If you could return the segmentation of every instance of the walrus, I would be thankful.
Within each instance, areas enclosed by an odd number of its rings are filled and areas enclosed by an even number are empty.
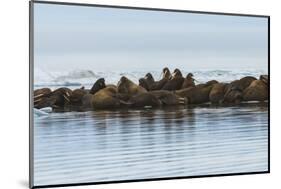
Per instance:
[[[92,100],[94,95],[93,95],[89,93],[85,94],[81,99],[81,104],[82,102],[81,107],[81,109],[86,111],[87,110],[91,110],[93,109]]]
[[[39,101],[35,103],[34,104],[34,108],[40,109],[43,108],[49,107],[53,107],[54,104],[56,100],[55,98],[45,97],[43,98]]]
[[[224,96],[226,89],[227,84],[225,83],[218,83],[214,84],[210,92],[209,97],[211,103],[215,104],[219,104],[223,102]]]
[[[51,106],[53,108],[64,108],[64,106],[69,104],[70,103],[70,99],[69,99],[72,93],[72,90],[68,88],[64,87],[60,88],[59,88],[53,91],[50,96]]]
[[[146,78],[140,78],[139,81],[139,86],[143,87],[144,88],[148,91],[151,90],[151,85],[153,84],[149,84],[145,79]]]
[[[121,103],[121,102],[116,96],[117,92],[117,88],[112,86],[108,86],[110,87],[106,87],[100,90],[93,95],[91,94],[87,94],[83,96],[82,101],[82,107],[84,108],[103,109],[116,108],[120,107]]]
[[[260,75],[260,78],[259,79],[265,83],[267,86],[268,84],[268,75]]]
[[[152,89],[151,88],[154,83],[155,82],[153,77],[151,73],[147,73],[144,78],[140,78],[139,81],[139,86],[143,87],[144,88],[148,91]]]
[[[99,78],[94,84],[90,90],[86,89],[83,85],[80,89],[77,89],[73,90],[70,96],[69,101],[70,99],[69,105],[72,106],[81,106],[82,104],[82,99],[84,95],[88,94],[88,93],[93,95],[101,89],[105,88],[106,87],[104,78]]]
[[[51,89],[49,88],[42,88],[40,89],[36,89],[33,94],[34,94],[33,97],[34,99],[39,98],[45,96],[47,96],[51,94]]]
[[[149,82],[155,82],[155,81],[151,73],[147,73],[145,76],[145,79]]]
[[[243,92],[243,100],[246,101],[263,101],[268,100],[268,86],[263,82],[265,81],[259,80],[254,80]]]
[[[162,74],[161,72],[162,78],[171,79],[172,75],[169,69],[170,68],[164,67],[162,70]]]
[[[154,95],[155,96],[160,100],[162,105],[182,105],[187,104],[187,99],[185,98],[183,98],[170,91],[162,90],[157,90],[153,91],[150,91],[149,93]]]
[[[226,103],[239,103],[243,100],[242,93],[252,82],[256,80],[256,78],[251,76],[247,76],[237,80],[236,80],[232,82],[226,87],[226,91],[225,93],[223,102]]]
[[[83,88],[79,89],[77,89],[73,90],[71,94],[69,99],[70,101],[70,105],[75,106],[81,106],[82,104],[82,100],[83,96],[87,94],[88,92]]]
[[[42,88],[40,89],[36,89],[33,93],[33,99],[34,107],[36,108],[40,108],[38,109],[50,106],[49,102],[48,104],[48,99],[52,91],[50,90],[52,89],[46,88]]]
[[[188,104],[200,104],[209,102],[209,95],[211,90],[213,86],[214,85],[210,85],[206,86],[200,86],[190,87],[185,89],[177,90],[176,89],[175,94],[179,96],[187,99]]]
[[[70,89],[63,87],[64,88],[59,88],[53,91],[43,98],[35,100],[34,103],[34,107],[37,108],[51,107],[55,109],[62,109],[67,105],[70,103],[70,99],[69,99],[72,92]]]
[[[104,78],[101,78],[97,80],[94,84],[90,90],[90,94],[94,94],[100,90],[101,89],[102,89],[106,87]]]
[[[162,103],[161,102],[156,96],[150,93],[141,93],[136,95],[135,95],[130,98],[129,101],[126,102],[126,105],[129,107],[157,107],[161,106]]]
[[[134,83],[130,80],[124,76],[123,75],[120,79],[120,80],[117,85],[117,92],[119,93],[123,93],[127,94],[131,96],[138,94],[147,92],[148,91],[144,88]]]
[[[167,67],[163,68],[162,73],[162,75],[161,73],[162,76],[161,80],[157,81],[154,82],[151,86],[150,90],[161,90],[166,83],[168,82],[171,77],[171,75],[170,71]]]
[[[167,90],[172,91],[181,89],[182,85],[184,81],[184,77],[183,79],[182,74],[180,70],[179,69],[175,69],[171,78],[162,88],[162,90]]]
[[[184,80],[184,81],[181,88],[182,89],[190,87],[194,87],[195,85],[193,75],[192,73],[188,73],[185,79]]]

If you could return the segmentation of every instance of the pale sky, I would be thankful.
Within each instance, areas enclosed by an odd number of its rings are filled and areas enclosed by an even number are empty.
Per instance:
[[[267,69],[267,18],[202,14],[138,10],[58,5],[35,3],[34,14],[35,67],[51,70],[91,69],[101,71],[109,69],[126,70],[161,69],[166,66],[183,68],[214,69],[240,69],[249,67],[254,68]]]

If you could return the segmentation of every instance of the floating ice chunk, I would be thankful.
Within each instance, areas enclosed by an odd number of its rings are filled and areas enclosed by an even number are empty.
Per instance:
[[[52,107],[47,107],[43,108],[39,109],[39,110],[47,113],[51,113],[52,111]]]
[[[47,112],[34,108],[34,116],[40,117],[41,116],[46,116],[49,114]]]

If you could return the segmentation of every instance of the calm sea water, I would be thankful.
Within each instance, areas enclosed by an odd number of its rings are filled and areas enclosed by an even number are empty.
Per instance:
[[[267,171],[268,163],[268,109],[267,105],[248,104],[237,107],[215,107],[209,106],[187,107],[180,107],[165,109],[105,111],[79,112],[53,113],[39,117],[35,117],[34,124],[34,185],[62,184],[139,179],[202,175],[245,172]]]

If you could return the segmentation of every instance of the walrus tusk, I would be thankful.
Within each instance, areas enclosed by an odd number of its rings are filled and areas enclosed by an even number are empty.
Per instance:
[[[54,108],[58,108],[60,107],[54,104],[51,106]]]
[[[34,103],[40,102],[42,99],[36,99],[38,100],[34,100]]]
[[[33,97],[35,98],[33,99],[38,98],[44,96],[44,94],[39,94]]]
[[[179,100],[179,103],[181,103],[185,104],[187,102],[184,100]]]
[[[144,106],[145,109],[151,109],[153,107],[151,106]]]
[[[124,105],[132,105],[134,103],[130,103],[122,100],[119,100],[120,103]]]
[[[67,96],[63,95],[64,99],[65,98],[69,103],[70,101]]]
[[[67,92],[66,93],[66,94],[69,98],[70,94]]]
[[[179,98],[179,104],[187,104],[187,99],[185,98]]]
[[[170,78],[171,79],[175,78],[176,72],[173,72]]]

